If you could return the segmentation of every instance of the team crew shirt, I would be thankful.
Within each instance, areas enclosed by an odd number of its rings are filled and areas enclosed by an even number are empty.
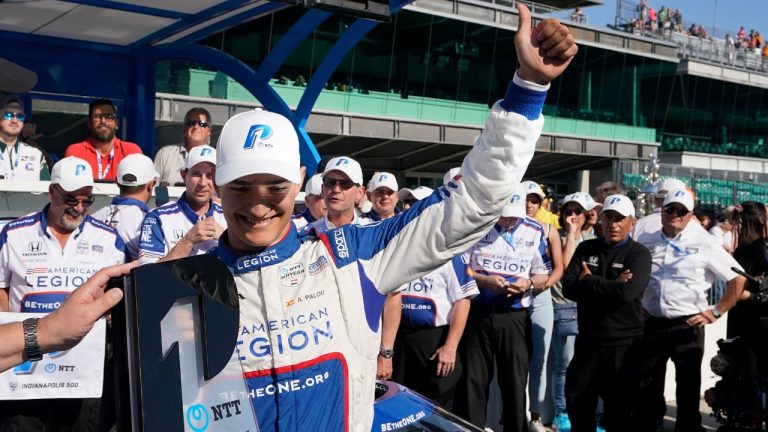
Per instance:
[[[48,177],[48,169],[42,152],[38,149],[25,143],[17,141],[15,145],[10,147],[0,142],[0,174],[1,178],[6,180],[29,181],[37,181]]]
[[[178,200],[167,203],[150,211],[146,216],[141,227],[138,258],[142,265],[156,262],[167,255],[170,251],[201,218],[190,206],[185,193]],[[213,218],[221,227],[226,228],[226,222],[224,218],[221,206],[211,199],[205,218]],[[218,245],[216,240],[210,240],[196,243],[190,252],[190,256],[202,254]]]
[[[370,431],[373,417],[374,388],[380,337],[379,324],[386,293],[437,268],[478,241],[493,224],[515,188],[532,157],[543,123],[540,113],[546,93],[527,90],[511,84],[510,97],[494,105],[483,132],[462,164],[463,177],[438,190],[401,215],[379,222],[363,226],[349,224],[323,233],[307,229],[300,236],[294,227],[277,243],[258,253],[243,255],[227,247],[227,232],[220,239],[215,254],[229,267],[234,276],[240,297],[240,358],[261,431]]]
[[[449,325],[454,303],[465,298],[469,299],[479,294],[477,285],[468,268],[461,256],[457,256],[436,270],[402,286],[398,290],[402,295],[402,312],[400,326],[408,329],[437,327]]]
[[[296,228],[300,229],[316,221],[316,220],[309,210],[310,209],[305,209],[305,210],[292,216],[292,221]]]
[[[87,215],[81,224],[69,237],[63,249],[56,238],[50,234],[46,217],[49,204],[42,211],[17,219],[5,226],[0,234],[0,287],[9,289],[9,303],[11,312],[50,312],[59,307],[71,292],[78,287],[97,271],[105,267],[124,263],[126,261],[125,246],[121,238],[113,228]]]
[[[509,282],[514,282],[521,278],[530,279],[531,275],[551,274],[551,262],[546,252],[546,240],[543,227],[535,219],[528,217],[521,217],[512,229],[506,232],[498,224],[470,250],[465,255],[471,269],[474,273],[485,275],[496,275],[501,276]],[[512,309],[520,309],[529,307],[532,303],[532,292],[529,290],[524,293],[509,297],[505,294],[499,294],[486,289],[480,288],[480,294],[472,301],[493,306],[503,306]]]
[[[139,235],[144,218],[149,211],[147,204],[139,200],[132,198],[125,198],[117,196],[113,198],[111,204],[103,208],[92,214],[93,218],[101,221],[114,228],[123,240],[126,245],[129,262],[130,261],[137,259],[139,251]]]
[[[122,159],[131,154],[137,153],[142,154],[141,148],[137,144],[130,142],[114,138],[113,143],[113,147],[109,154],[103,158],[94,146],[92,138],[89,138],[84,141],[69,145],[65,152],[65,157],[75,156],[88,162],[91,166],[95,180],[115,181],[118,166]]]
[[[315,230],[316,234],[318,235],[323,233],[337,228],[334,224],[327,219],[327,216],[322,218],[318,219],[313,222],[306,225],[299,231],[303,234],[311,230]],[[353,219],[348,225],[366,225],[372,222],[371,220],[363,216],[359,216],[355,213]]]
[[[742,268],[737,262],[721,245],[717,240],[695,223],[689,223],[675,239],[668,239],[661,230],[654,233],[647,233],[638,237],[637,241],[645,246],[651,251],[652,259],[651,275],[648,287],[645,291],[642,302],[643,306],[651,316],[659,318],[677,318],[698,314],[708,308],[707,293],[717,277],[728,282],[738,276],[730,267]]]

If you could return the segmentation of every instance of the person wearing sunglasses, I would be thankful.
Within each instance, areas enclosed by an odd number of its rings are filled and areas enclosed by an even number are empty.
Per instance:
[[[89,136],[83,141],[69,145],[65,152],[65,157],[74,156],[87,161],[91,166],[94,180],[102,181],[115,182],[119,164],[125,157],[131,154],[142,154],[142,150],[137,144],[119,139],[116,135],[119,125],[119,118],[116,106],[108,99],[96,99],[89,104],[87,124]]]
[[[113,228],[91,217],[88,212],[94,202],[93,191],[94,180],[89,164],[82,159],[67,157],[57,162],[52,169],[49,191],[50,202],[39,212],[18,219],[5,226],[0,234],[0,311],[49,313],[59,308],[70,294],[96,272],[105,267],[125,263],[127,247]],[[4,401],[0,416],[0,430],[35,430],[30,425],[54,419],[62,424],[62,429],[77,430],[82,425],[98,420],[100,401],[96,399],[42,400]]]
[[[2,110],[2,117],[0,117],[0,179],[9,180],[32,181],[49,179],[50,175],[45,156],[40,149],[21,141],[21,136],[27,117],[24,112],[24,103],[18,95],[8,95],[0,98],[0,110]]]
[[[298,230],[299,229],[313,222],[326,216],[327,210],[325,202],[322,193],[322,174],[314,174],[307,182],[305,186],[305,197],[304,195],[305,210],[292,216],[292,221]]]
[[[669,358],[675,363],[676,379],[676,401],[677,411],[675,431],[703,431],[699,404],[701,392],[701,364],[704,352],[705,326],[715,322],[739,301],[747,280],[730,269],[742,267],[721,245],[694,220],[694,198],[691,190],[680,188],[668,190],[662,205],[660,230],[641,234],[636,240],[652,251],[652,268],[650,281],[642,303],[647,315],[643,340],[643,372],[636,414],[641,431],[656,431],[662,424],[666,409],[664,394],[666,367]],[[725,292],[718,304],[709,307],[707,293],[717,277],[727,282]]]
[[[683,189],[688,187],[683,181],[676,178],[666,178],[659,183],[657,191],[654,197],[654,209],[652,213],[638,219],[632,232],[632,238],[637,239],[647,233],[654,233],[660,230],[662,226],[662,213],[663,203],[667,195],[668,191],[675,189]],[[705,233],[707,231],[703,229],[696,218],[692,228]]]
[[[356,225],[363,225],[369,223],[370,219],[356,214],[356,206],[363,198],[365,194],[365,189],[362,185],[363,181],[362,169],[359,163],[355,160],[346,156],[339,156],[328,161],[322,174],[322,191],[327,211],[326,216],[306,226],[303,230],[314,230],[317,234],[349,224]]]
[[[184,134],[184,141],[179,143],[166,145],[157,149],[154,160],[155,167],[160,176],[157,183],[162,186],[184,185],[181,172],[185,167],[186,156],[192,148],[204,145],[210,145],[210,139],[212,131],[212,118],[208,110],[202,107],[194,107],[186,112],[182,126]]]

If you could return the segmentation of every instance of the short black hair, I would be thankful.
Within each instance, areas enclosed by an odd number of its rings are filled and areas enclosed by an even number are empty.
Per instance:
[[[187,111],[187,112],[184,117],[185,120],[189,118],[191,115],[196,114],[200,114],[205,115],[207,123],[212,123],[212,118],[208,110],[202,107],[194,107]]]
[[[96,106],[111,106],[116,114],[118,113],[117,108],[112,101],[112,100],[104,98],[98,98],[100,99],[93,100],[89,105],[89,109],[88,113],[89,117],[92,115],[93,111]]]

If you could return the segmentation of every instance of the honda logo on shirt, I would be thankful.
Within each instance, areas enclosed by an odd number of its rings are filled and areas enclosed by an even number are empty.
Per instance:
[[[184,231],[180,229],[174,229],[173,232],[174,236],[177,241],[181,239],[184,235]]]
[[[31,252],[40,252],[42,248],[42,243],[40,242],[29,242],[28,245],[28,251]]]

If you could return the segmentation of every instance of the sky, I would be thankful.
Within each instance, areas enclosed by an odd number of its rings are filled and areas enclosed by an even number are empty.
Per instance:
[[[684,24],[686,28],[692,23],[705,25],[708,29],[712,27],[714,22],[716,27],[724,32],[729,30],[733,35],[743,25],[747,33],[753,28],[759,31],[764,35],[768,34],[768,1],[764,0],[648,0],[648,4],[658,10],[662,5],[674,9],[680,9],[683,16]],[[617,0],[603,0],[604,5],[598,6],[583,7],[583,12],[587,15],[588,25],[603,26],[609,23],[613,24],[616,13]],[[637,4],[640,0],[631,0]]]

